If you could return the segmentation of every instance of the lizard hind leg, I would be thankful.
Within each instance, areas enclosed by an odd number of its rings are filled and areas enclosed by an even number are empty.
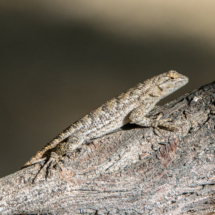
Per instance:
[[[68,152],[72,152],[76,150],[84,141],[84,138],[79,138],[75,136],[71,136],[66,142],[62,142],[58,144],[55,148],[53,148],[48,159],[45,163],[41,168],[36,176],[33,180],[34,183],[38,181],[39,181],[40,178],[42,178],[46,179],[51,177],[52,175],[52,170],[54,166],[56,166],[60,168],[62,171],[62,166],[60,161],[62,161],[63,155],[67,153]]]
[[[41,179],[46,179],[51,177],[52,175],[52,168],[56,165],[61,168],[61,164],[59,162],[61,161],[62,157],[62,156],[55,153],[56,152],[51,152],[50,156],[43,166],[41,168],[33,180],[34,183],[38,182]]]
[[[52,175],[52,170],[55,165],[61,168],[60,162],[62,159],[63,154],[65,154],[67,150],[68,146],[68,144],[67,142],[63,142],[59,144],[51,151],[49,156],[48,159],[46,158],[41,159],[36,162],[37,163],[45,159],[46,159],[45,163],[41,167],[41,168],[33,180],[34,184],[35,183],[41,179],[46,179],[51,177]]]

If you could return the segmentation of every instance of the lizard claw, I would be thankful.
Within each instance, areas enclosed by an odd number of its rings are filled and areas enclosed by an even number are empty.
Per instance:
[[[33,183],[35,183],[39,181],[41,179],[46,179],[51,177],[52,175],[52,169],[56,164],[61,170],[61,165],[59,164],[59,160],[60,161],[62,156],[60,156],[54,152],[51,152],[51,154],[48,160],[42,167],[37,174],[33,180]]]
[[[159,128],[157,127],[163,127],[168,130],[170,131],[174,131],[176,130],[175,127],[174,127],[167,122],[171,122],[172,120],[171,118],[163,119],[161,119],[162,115],[163,114],[159,114],[157,118],[157,119],[154,120],[152,124],[152,128],[153,127],[157,129]]]

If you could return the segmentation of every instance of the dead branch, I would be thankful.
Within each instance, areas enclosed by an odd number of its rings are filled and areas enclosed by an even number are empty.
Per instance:
[[[172,132],[163,129],[143,128],[136,126],[127,125],[122,130],[95,140],[88,144],[83,145],[77,152],[64,157],[62,172],[57,168],[53,168],[52,177],[33,184],[32,179],[40,168],[39,164],[32,166],[0,179],[0,214],[113,214],[201,214],[208,213],[214,211],[213,207],[215,200],[215,86],[214,82],[181,97],[176,100],[156,109],[148,115],[153,118],[162,113],[164,118],[171,118],[177,130]]]

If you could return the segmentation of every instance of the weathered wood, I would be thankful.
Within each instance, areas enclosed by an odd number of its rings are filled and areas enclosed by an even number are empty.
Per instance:
[[[79,152],[71,154],[70,158],[65,156],[62,164],[64,169],[53,168],[52,177],[32,184],[32,179],[38,171],[39,164],[32,166],[0,179],[0,214],[34,214],[38,213],[45,214],[159,214],[204,214],[215,211],[214,206],[215,200],[215,81],[178,99],[154,110],[148,115],[153,118],[162,113],[164,118],[171,118],[177,130],[173,132],[127,125],[122,130],[95,140],[90,143],[81,147]]]

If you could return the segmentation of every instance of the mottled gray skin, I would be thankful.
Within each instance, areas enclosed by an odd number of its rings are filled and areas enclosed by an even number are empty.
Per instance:
[[[172,70],[166,73],[161,74],[145,81],[130,89],[126,92],[121,94],[117,97],[112,99],[83,117],[74,123],[48,144],[24,165],[27,166],[37,163],[44,159],[44,155],[48,150],[52,150],[52,155],[48,162],[53,161],[53,157],[60,156],[68,152],[74,151],[76,149],[82,144],[88,142],[89,140],[97,138],[114,131],[119,128],[128,123],[134,123],[143,126],[149,127],[166,126],[163,120],[152,120],[144,116],[151,111],[159,101],[188,83],[188,78]],[[66,142],[61,142],[67,138],[69,139]]]

